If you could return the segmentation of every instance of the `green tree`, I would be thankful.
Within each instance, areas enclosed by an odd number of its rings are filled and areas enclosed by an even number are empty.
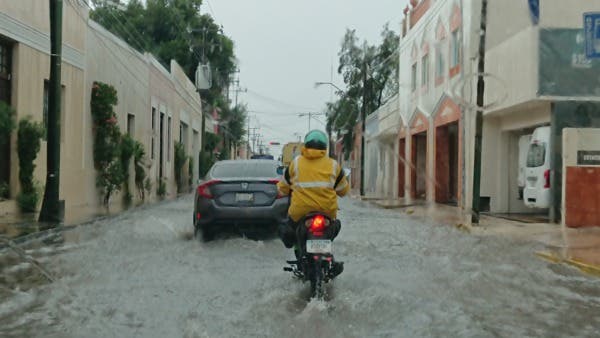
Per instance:
[[[105,206],[108,206],[111,194],[120,189],[124,179],[121,157],[121,134],[117,123],[117,119],[114,108],[118,101],[116,89],[110,85],[95,81],[92,87],[91,108],[91,112],[93,121],[94,139],[94,145],[93,150],[95,167],[97,171],[96,186],[100,188]]]
[[[382,41],[380,45],[369,45],[365,40],[360,44],[355,30],[348,29],[345,34],[338,54],[339,58],[338,73],[342,75],[346,88],[340,95],[339,99],[326,105],[327,117],[327,131],[340,133],[344,135],[344,148],[346,155],[349,155],[352,145],[354,127],[360,118],[360,113],[364,102],[367,115],[373,113],[389,98],[398,92],[398,59],[397,55],[399,40],[398,35],[386,24],[381,33]]]
[[[153,53],[166,67],[171,59],[176,60],[182,67],[189,78],[193,81],[195,77],[195,72],[199,62],[210,62],[213,78],[213,88],[202,93],[206,101],[216,106],[223,107],[223,90],[230,85],[230,76],[236,69],[233,41],[223,33],[221,27],[215,23],[212,17],[207,14],[200,14],[200,7],[203,0],[146,0],[145,5],[139,0],[130,0],[126,5],[121,1],[122,10],[113,4],[104,1],[94,0],[95,8],[90,14],[91,18],[125,41],[138,50]]]

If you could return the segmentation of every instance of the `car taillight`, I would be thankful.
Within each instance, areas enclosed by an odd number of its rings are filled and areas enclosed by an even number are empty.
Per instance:
[[[203,197],[208,199],[212,199],[214,197],[210,191],[209,187],[222,181],[216,180],[212,180],[201,184],[197,187],[197,194]]]
[[[545,172],[544,170],[544,177],[545,181],[544,188],[546,189],[550,188],[550,170],[546,170]]]

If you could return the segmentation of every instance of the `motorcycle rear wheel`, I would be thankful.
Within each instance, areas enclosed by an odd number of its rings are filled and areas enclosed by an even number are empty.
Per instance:
[[[324,272],[322,267],[317,267],[314,271],[312,275],[311,282],[311,298],[313,298],[319,300],[323,300],[324,296],[324,281],[323,283],[324,276]]]

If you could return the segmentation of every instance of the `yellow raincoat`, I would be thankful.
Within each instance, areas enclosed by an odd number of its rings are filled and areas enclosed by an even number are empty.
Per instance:
[[[327,156],[326,150],[320,150],[303,147],[301,155],[296,157],[290,164],[284,179],[278,183],[279,192],[284,195],[289,195],[293,190],[290,206],[288,212],[290,217],[294,222],[298,222],[302,217],[311,212],[322,212],[335,219],[338,209],[337,196],[344,197],[348,192],[350,187],[341,167],[337,162]]]

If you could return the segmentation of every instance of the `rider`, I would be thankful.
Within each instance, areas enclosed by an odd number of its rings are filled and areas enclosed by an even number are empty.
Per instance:
[[[292,248],[296,242],[296,228],[301,218],[311,212],[322,212],[335,221],[338,208],[337,196],[343,197],[349,192],[349,185],[342,168],[336,161],[327,156],[328,136],[320,130],[312,130],[305,137],[304,143],[301,154],[294,159],[284,173],[284,179],[278,183],[279,192],[284,195],[289,195],[293,191],[288,212],[289,222],[280,227],[280,236],[286,248]],[[341,226],[338,220],[329,225],[332,239],[338,234]]]

